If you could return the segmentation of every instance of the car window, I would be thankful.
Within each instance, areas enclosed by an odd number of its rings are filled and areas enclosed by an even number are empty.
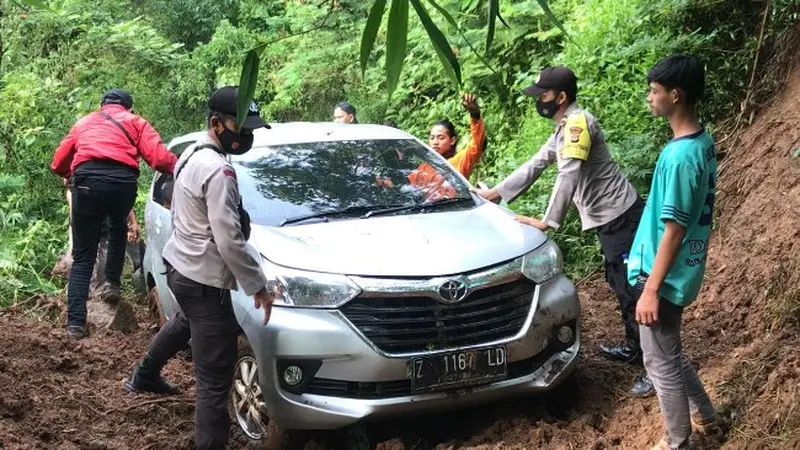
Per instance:
[[[172,196],[173,190],[173,175],[158,173],[153,184],[152,195],[152,200],[157,203],[166,208],[171,209]]]
[[[450,199],[472,199],[467,185],[456,174],[453,168],[415,140],[367,140],[306,143],[255,148],[244,155],[232,159],[238,175],[243,204],[255,224],[276,225],[285,220],[307,215],[351,208],[378,206],[416,205]],[[464,202],[452,207],[462,208],[475,206],[473,202]]]
[[[173,174],[156,173],[153,185],[152,194],[152,200],[170,210],[173,190]],[[189,146],[193,145],[196,141],[193,140],[176,144],[169,148],[169,151],[179,157]]]
[[[169,151],[179,157],[186,149],[187,148],[192,145],[196,142],[195,140],[191,140],[191,141],[184,142],[176,144],[169,148]]]

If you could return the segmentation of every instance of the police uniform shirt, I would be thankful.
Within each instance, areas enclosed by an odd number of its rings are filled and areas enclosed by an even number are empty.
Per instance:
[[[583,230],[593,229],[610,222],[620,216],[635,203],[638,195],[633,187],[610,156],[603,134],[594,116],[580,108],[576,103],[572,103],[565,112],[564,117],[557,125],[555,131],[535,155],[497,185],[496,189],[504,200],[511,202],[527,190],[550,164],[557,162],[558,174],[543,222],[555,230],[562,226],[571,201],[578,208]]]
[[[182,154],[174,171],[180,175],[175,179],[172,203],[172,220],[173,230],[162,255],[178,272],[196,282],[223,289],[236,289],[236,282],[246,295],[252,295],[266,286],[267,281],[259,262],[252,254],[246,251],[246,242],[240,226],[240,217],[237,207],[240,200],[236,172],[223,155],[210,148],[196,149],[204,144],[217,145],[209,136],[204,136]]]

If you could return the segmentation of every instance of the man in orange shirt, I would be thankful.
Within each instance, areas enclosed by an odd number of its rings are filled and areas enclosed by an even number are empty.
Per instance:
[[[465,94],[462,98],[462,104],[470,115],[470,129],[471,139],[466,147],[457,152],[458,137],[453,123],[448,120],[439,121],[432,128],[429,135],[429,146],[442,156],[459,172],[466,178],[470,176],[475,166],[479,161],[486,147],[485,126],[474,94]],[[421,165],[408,176],[409,182],[425,192],[426,201],[434,201],[455,197],[455,188],[447,182],[437,170],[437,169],[426,163]]]
[[[429,145],[442,156],[466,178],[469,178],[475,166],[479,161],[486,147],[485,126],[474,94],[465,94],[462,98],[462,104],[470,115],[470,129],[471,139],[464,149],[457,151],[457,145],[458,137],[453,123],[448,120],[443,120],[436,123],[432,128],[429,135]]]

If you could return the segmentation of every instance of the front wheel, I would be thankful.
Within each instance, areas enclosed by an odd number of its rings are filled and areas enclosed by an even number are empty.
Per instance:
[[[231,397],[231,408],[241,430],[249,439],[262,442],[263,448],[267,450],[274,450],[294,448],[301,448],[305,437],[305,433],[283,429],[273,422],[270,418],[259,382],[259,366],[247,339],[240,335],[238,343],[238,354]]]
[[[148,307],[150,314],[151,318],[157,320],[158,328],[163,327],[167,320],[163,310],[157,286],[153,286],[150,290],[148,294]]]

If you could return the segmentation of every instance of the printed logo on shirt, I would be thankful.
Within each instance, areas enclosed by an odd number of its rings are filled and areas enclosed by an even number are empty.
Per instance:
[[[572,127],[571,127],[569,131],[570,131],[571,142],[575,143],[579,142],[580,136],[584,129],[578,126],[574,126]]]
[[[224,170],[223,168],[223,174],[226,176],[231,177],[235,179],[237,179],[236,173],[233,169],[229,168],[225,168]]]
[[[564,143],[562,153],[564,158],[586,161],[588,158],[591,146],[591,138],[588,129],[586,115],[581,112],[572,115],[567,118],[565,129],[567,132],[564,136]]]
[[[707,245],[705,241],[701,240],[689,240],[688,243],[691,255],[694,255],[704,253],[706,250]]]

